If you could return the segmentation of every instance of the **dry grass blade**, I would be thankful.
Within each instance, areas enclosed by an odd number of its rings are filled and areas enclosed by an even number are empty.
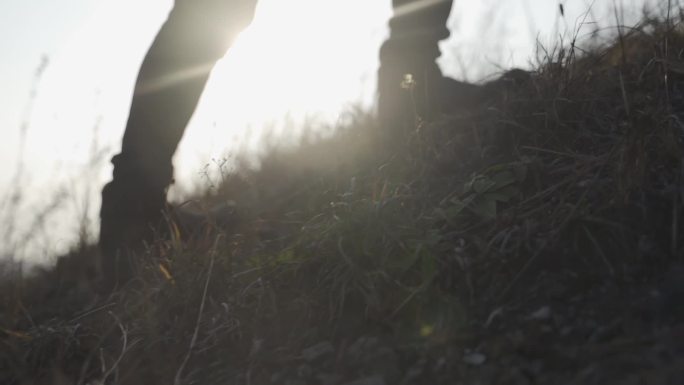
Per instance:
[[[182,385],[182,373],[190,358],[198,337],[200,325],[204,311],[205,304],[209,285],[213,271],[214,264],[217,251],[217,247],[223,235],[218,235],[215,239],[214,243],[210,252],[209,264],[199,309],[197,319],[193,333],[187,353],[177,371],[174,380],[174,385]]]

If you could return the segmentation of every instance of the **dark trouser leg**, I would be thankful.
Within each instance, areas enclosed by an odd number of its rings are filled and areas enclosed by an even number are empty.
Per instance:
[[[135,87],[131,109],[123,139],[121,152],[111,160],[114,166],[113,180],[105,186],[102,193],[101,224],[99,245],[103,255],[102,268],[109,285],[130,278],[131,268],[125,249],[135,247],[152,238],[155,229],[161,228],[166,200],[166,190],[173,178],[172,157],[197,104],[213,66],[225,53],[234,37],[251,22],[257,0],[176,0],[175,6],[155,39],[142,64]]]
[[[441,103],[439,90],[442,85],[443,76],[435,61],[441,54],[437,43],[450,35],[446,23],[452,7],[452,0],[393,0],[394,15],[389,24],[390,35],[387,41],[382,45],[380,53],[380,66],[378,74],[378,114],[384,129],[391,131],[393,136],[397,130],[402,130],[408,124],[412,126],[416,114],[424,119],[429,119],[439,112]],[[402,89],[402,82],[405,74],[411,74],[414,80],[413,84],[407,84],[412,90]]]

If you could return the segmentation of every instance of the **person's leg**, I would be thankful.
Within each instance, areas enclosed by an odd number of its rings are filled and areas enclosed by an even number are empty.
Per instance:
[[[124,248],[137,246],[150,239],[163,223],[163,213],[166,203],[166,190],[173,180],[172,157],[197,104],[213,66],[226,52],[235,36],[251,22],[257,0],[176,0],[174,7],[155,39],[144,60],[138,75],[129,116],[122,142],[121,152],[112,159],[114,168],[112,181],[105,186],[102,192],[101,221],[99,246],[103,255],[102,266],[103,273],[110,286],[130,277],[131,267]]]
[[[388,40],[382,45],[380,52],[380,66],[378,74],[378,112],[381,123],[385,128],[393,131],[413,120],[415,114],[427,120],[432,117],[441,109],[440,88],[444,86],[442,73],[435,61],[441,54],[438,43],[449,36],[449,31],[446,25],[452,6],[452,0],[393,0],[394,15],[389,23],[390,33]],[[412,74],[413,83],[403,85],[413,90],[401,89],[405,74]]]

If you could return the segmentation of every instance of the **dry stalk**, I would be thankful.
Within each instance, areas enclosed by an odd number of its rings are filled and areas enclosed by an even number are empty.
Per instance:
[[[218,243],[222,236],[219,234],[215,240],[210,253],[210,262],[204,287],[197,319],[195,327],[188,351],[183,361],[177,371],[174,381],[174,385],[180,385],[181,381],[182,373],[191,356],[197,340],[205,304],[209,284],[211,279]]]

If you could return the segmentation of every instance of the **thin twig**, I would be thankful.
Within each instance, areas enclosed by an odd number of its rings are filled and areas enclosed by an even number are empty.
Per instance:
[[[210,254],[210,262],[204,288],[197,319],[194,331],[187,354],[177,371],[174,381],[174,385],[180,385],[182,373],[191,356],[197,340],[203,312],[206,300],[207,293],[213,269],[218,243],[222,236],[219,234],[216,238]]]
[[[111,311],[107,312],[116,320],[115,325],[112,325],[103,335],[98,343],[97,349],[100,349],[100,363],[102,374],[103,372],[101,383],[104,383],[109,376],[118,366],[126,352],[136,345],[138,341],[134,341],[129,347],[127,336],[127,332],[119,318]],[[101,347],[104,340],[115,328],[114,326],[117,326],[121,332],[123,340],[122,348],[118,358],[117,359],[109,370],[106,369]],[[84,383],[86,378],[87,372],[95,353],[94,349],[88,356],[83,363],[79,379],[75,384],[80,385]]]
[[[114,313],[110,311],[109,314],[115,319],[120,330],[121,331],[123,340],[121,352],[119,356],[109,370],[105,372],[102,378],[102,382],[105,383],[107,379],[112,372],[116,369],[123,358],[128,349],[128,342],[126,329],[125,329],[120,320]]]
[[[99,308],[91,309],[80,314],[68,321],[68,323],[72,323],[71,324],[75,323],[79,320],[86,317],[110,307],[114,306],[117,304],[114,302],[97,307]]]

